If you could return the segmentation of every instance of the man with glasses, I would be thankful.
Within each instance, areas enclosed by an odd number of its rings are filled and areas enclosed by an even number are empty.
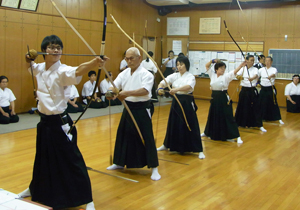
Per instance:
[[[83,75],[91,69],[95,67],[102,67],[107,59],[102,60],[100,57],[96,57],[90,61],[81,64],[77,67],[68,66],[60,62],[63,46],[62,41],[55,34],[44,38],[41,45],[41,50],[49,54],[43,55],[45,62],[37,64],[33,62],[37,55],[36,50],[30,50],[26,55],[27,66],[29,72],[36,76],[38,86],[37,95],[39,99],[38,108],[40,113],[41,119],[37,126],[36,151],[32,180],[28,189],[19,194],[20,197],[32,196],[32,200],[40,202],[56,209],[79,206],[87,203],[86,210],[95,210],[93,201],[90,181],[85,163],[77,145],[77,132],[75,127],[69,135],[68,131],[74,122],[66,112],[68,99],[70,94],[71,85],[79,83]]]
[[[113,164],[107,168],[108,170],[123,169],[125,165],[128,168],[142,168],[147,165],[152,171],[151,179],[156,181],[161,178],[157,168],[158,164],[158,158],[153,134],[151,117],[154,111],[153,105],[151,101],[151,88],[152,90],[154,76],[150,72],[140,65],[141,61],[141,56],[139,50],[134,47],[127,49],[125,59],[128,65],[127,69],[120,73],[114,82],[117,88],[123,90],[119,92],[112,87],[110,87],[110,94],[115,94],[114,99],[117,97],[120,101],[125,100],[133,115],[139,127],[144,139],[144,144],[140,137],[129,114],[126,109],[124,109],[117,132],[114,155]]]

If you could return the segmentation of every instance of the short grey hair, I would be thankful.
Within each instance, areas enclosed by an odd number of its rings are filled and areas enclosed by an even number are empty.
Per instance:
[[[127,53],[128,51],[132,51],[136,54],[134,55],[140,56],[141,55],[139,49],[135,47],[131,47],[125,52]]]

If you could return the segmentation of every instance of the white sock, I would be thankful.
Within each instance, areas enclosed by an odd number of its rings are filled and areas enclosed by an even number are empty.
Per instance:
[[[283,124],[285,123],[281,120],[279,120],[280,125],[281,124]]]
[[[27,189],[17,195],[21,198],[30,197],[31,195],[30,190],[28,187]]]
[[[86,206],[86,210],[96,210],[94,206],[94,203],[92,202],[88,203]]]
[[[107,170],[112,170],[119,169],[123,169],[124,167],[123,166],[119,166],[115,164],[112,165],[108,167],[107,166]]]
[[[158,149],[157,147],[157,151],[160,151],[167,150],[167,146],[166,148],[163,144],[162,147],[161,145]]]
[[[267,131],[264,127],[260,127],[260,130],[263,132],[267,132]]]
[[[199,155],[199,159],[205,159],[205,156],[203,152],[200,152]]]
[[[156,168],[152,168],[152,172],[151,179],[155,181],[162,179],[161,178],[161,176],[158,172],[157,166]]]
[[[205,133],[203,133],[202,132],[201,137],[207,137]]]
[[[240,139],[242,138],[240,137],[237,138],[237,143],[241,143],[240,144],[244,142]]]

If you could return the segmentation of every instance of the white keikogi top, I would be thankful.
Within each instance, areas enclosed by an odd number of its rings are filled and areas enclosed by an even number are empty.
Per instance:
[[[166,58],[163,62],[163,63],[167,60],[169,60],[167,64],[164,66],[171,68],[175,67],[176,69],[176,58],[174,58],[170,60],[168,59],[170,58]]]
[[[93,85],[90,80],[86,82],[83,87],[82,92],[82,96],[85,97],[92,96],[92,94],[96,84],[96,81],[93,82]],[[96,93],[99,91],[97,86],[96,91]]]
[[[253,81],[250,84],[249,77],[247,70],[247,68],[245,65],[244,67],[240,69],[237,73],[237,75],[241,76],[244,78],[241,81],[240,85],[244,87],[251,87],[251,84],[252,83],[252,87],[255,87],[257,82],[257,79],[251,80]],[[256,67],[252,66],[252,67],[248,69],[250,76],[250,78],[255,77],[253,76],[258,75],[258,69]]]
[[[229,85],[229,83],[237,76],[234,73],[234,71],[232,71],[228,73],[224,73],[224,74],[218,77],[216,71],[215,73],[214,66],[207,71],[208,76],[209,75],[211,82],[210,81],[211,90],[222,90],[220,91],[227,90]]]
[[[0,107],[5,107],[10,106],[10,102],[14,101],[15,99],[16,101],[16,98],[12,91],[10,90],[12,89],[6,88],[3,90],[1,87],[0,89]]]
[[[178,88],[187,85],[191,86],[192,90],[190,91],[178,91],[177,94],[185,94],[192,93],[194,89],[194,87],[196,83],[195,76],[189,72],[187,70],[182,76],[179,72],[175,73],[172,74],[166,77],[166,80],[169,85],[172,85],[172,88]],[[165,84],[163,85],[167,86],[164,80],[163,80],[159,83],[161,84]]]
[[[271,86],[275,84],[275,78],[273,77],[269,80],[267,77],[273,74],[277,75],[277,69],[273,67],[270,67],[268,70],[267,67],[263,67],[258,70],[258,74],[260,78],[261,76],[261,85],[263,86],[267,86],[265,87]]]
[[[79,96],[78,90],[77,89],[75,85],[73,85],[71,86],[70,95],[70,99],[78,98]]]
[[[127,66],[127,61],[126,63],[125,59],[123,59],[120,64],[120,70],[125,67]]]
[[[285,88],[285,96],[287,96],[290,95],[288,96],[295,95],[300,95],[300,84],[295,85],[292,81],[291,83],[287,84]]]
[[[83,76],[76,77],[76,69],[79,67],[73,67],[62,64],[58,61],[47,70],[45,68],[45,63],[33,64],[32,67],[33,71],[33,75],[36,76],[38,86],[37,95],[39,99],[38,107],[38,111],[46,115],[54,115],[63,113],[66,109],[68,100],[70,96],[71,84],[78,84],[81,80]],[[32,69],[28,68],[30,74]]]
[[[132,96],[128,97],[125,99],[126,101],[137,102],[141,102],[150,100],[152,95],[151,91],[153,84],[154,77],[150,72],[140,65],[134,72],[131,76],[131,68],[128,68],[121,72],[114,81],[114,83],[118,89],[122,89],[124,91],[132,90],[136,90],[141,88],[145,88],[148,92],[148,95],[140,96]]]
[[[101,81],[100,86],[100,90],[102,94],[105,94],[108,90],[110,86],[111,88],[111,82],[106,80],[107,79],[105,79]]]
[[[93,83],[93,85],[90,80],[86,82],[83,87],[82,91],[82,95],[83,97],[87,97],[92,96],[94,88],[95,88],[96,82],[95,80]],[[87,99],[83,99],[83,101],[86,105],[87,103]],[[99,92],[98,87],[97,87],[95,92],[97,92],[95,93]]]
[[[157,73],[157,69],[155,65],[152,60],[149,59],[149,62],[148,62],[145,60],[142,61],[141,65],[146,69],[149,71],[154,72],[152,73]]]

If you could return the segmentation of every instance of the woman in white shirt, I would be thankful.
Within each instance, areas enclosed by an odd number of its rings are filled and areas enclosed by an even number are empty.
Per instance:
[[[292,82],[285,86],[285,95],[287,98],[287,102],[286,100],[287,106],[287,112],[296,113],[300,113],[300,88],[299,79],[299,75],[294,75],[292,78]]]
[[[228,87],[230,82],[235,78],[237,73],[242,67],[246,65],[246,62],[241,63],[235,70],[225,73],[226,64],[217,59],[214,59],[206,64],[207,73],[208,73],[211,81],[210,84],[212,92],[212,96],[210,108],[205,130],[203,134],[201,134],[202,137],[206,136],[211,138],[213,140],[220,140],[225,141],[229,139],[233,139],[237,138],[237,143],[243,143],[243,141],[241,140],[237,124],[233,116],[232,103],[227,92]],[[210,67],[212,63],[215,63],[213,71]]]
[[[147,59],[143,60],[141,64],[142,66],[154,75],[154,81],[152,89],[152,95],[151,100],[155,102],[156,101],[158,101],[156,91],[156,87],[157,85],[155,83],[155,75],[157,71],[157,69],[155,65],[152,61],[152,60],[148,59],[150,58],[148,56]],[[152,57],[153,57],[153,53],[154,52],[150,51],[147,53]]]
[[[199,125],[198,120],[196,113],[198,108],[195,103],[193,95],[192,95],[196,81],[194,75],[188,72],[189,71],[190,63],[187,57],[182,56],[177,58],[176,62],[177,66],[179,72],[169,75],[166,79],[169,85],[172,85],[172,88],[169,93],[172,95],[176,94],[177,97],[182,105],[186,115],[191,131],[190,132],[184,120],[183,116],[182,111],[177,101],[173,98],[169,116],[167,131],[163,145],[156,150],[160,151],[170,149],[170,151],[176,151],[182,154],[185,152],[199,152],[199,158],[204,160],[203,148],[201,138]],[[167,86],[167,85],[163,79],[158,86],[158,92],[161,96],[164,93],[163,88]]]
[[[7,89],[8,82],[8,78],[5,76],[0,76],[0,124],[4,124],[15,123],[19,121],[19,117],[16,115],[15,110],[15,106],[14,102],[16,99],[16,98],[13,93],[8,87]],[[11,105],[11,111],[9,108]]]

